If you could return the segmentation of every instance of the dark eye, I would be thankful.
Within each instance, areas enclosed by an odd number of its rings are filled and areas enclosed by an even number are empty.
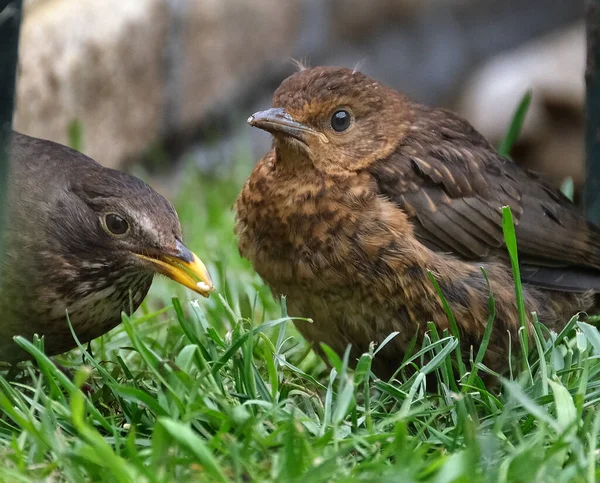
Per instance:
[[[351,123],[351,116],[349,112],[345,110],[337,110],[333,115],[331,119],[331,125],[333,129],[337,132],[342,132],[348,129]]]
[[[115,235],[122,235],[126,233],[129,229],[129,225],[125,219],[118,215],[113,213],[108,213],[110,214],[105,215],[105,223],[107,230],[111,233]]]

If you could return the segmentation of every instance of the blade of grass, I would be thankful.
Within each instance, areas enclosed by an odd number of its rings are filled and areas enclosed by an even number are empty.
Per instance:
[[[508,157],[512,148],[519,136],[521,131],[531,102],[532,96],[531,90],[528,90],[523,96],[517,107],[517,108],[514,114],[507,133],[497,149],[502,156]]]
[[[428,275],[442,303],[443,308],[445,312],[449,322],[452,334],[460,343],[460,333],[453,313],[441,289],[432,272],[428,270]],[[456,348],[456,355],[459,372],[459,378],[462,378],[466,372],[466,368],[462,356],[460,344],[458,344]]]
[[[173,420],[166,418],[159,418],[158,423],[178,444],[184,450],[195,458],[197,462],[201,464],[208,474],[218,481],[224,482],[228,481],[211,451],[203,440],[188,426]]]
[[[490,285],[487,273],[482,266],[481,270],[487,285],[489,293],[488,306],[490,315],[489,315],[484,334],[473,365],[470,376],[467,381],[467,386],[472,386],[473,383],[478,372],[478,367],[483,361],[489,342],[491,335],[496,314],[494,295]],[[468,390],[467,388],[463,388],[463,390]]]
[[[526,360],[529,354],[528,341],[528,327],[525,309],[520,271],[517,248],[517,242],[512,213],[509,206],[504,206],[502,209],[502,226],[505,240],[511,263],[515,289],[516,303],[520,322],[523,329],[523,347],[524,359]]]

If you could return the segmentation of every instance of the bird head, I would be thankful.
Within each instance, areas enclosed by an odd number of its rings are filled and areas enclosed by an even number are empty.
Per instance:
[[[248,119],[249,124],[269,132],[274,136],[275,149],[284,153],[293,151],[301,156],[277,156],[282,158],[305,159],[322,172],[333,174],[341,174],[362,169],[378,159],[384,158],[391,154],[409,129],[412,115],[410,103],[406,97],[359,72],[344,68],[318,67],[299,71],[284,80],[274,94],[273,107],[265,111],[257,112]]]
[[[60,191],[53,203],[52,216],[56,218],[55,223],[45,224],[54,232],[48,234],[47,239],[59,244],[57,251],[80,261],[73,266],[80,266],[101,277],[119,277],[119,271],[126,270],[129,275],[137,273],[153,274],[159,273],[206,297],[213,289],[213,284],[209,273],[203,262],[183,244],[181,226],[176,211],[166,199],[136,177],[97,165],[88,167],[70,182],[68,189]]]

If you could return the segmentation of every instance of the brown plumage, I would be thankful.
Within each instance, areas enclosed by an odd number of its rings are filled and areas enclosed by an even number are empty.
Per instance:
[[[253,115],[248,123],[274,134],[274,147],[258,162],[237,201],[237,230],[240,250],[276,295],[286,295],[290,315],[314,318],[314,324],[302,323],[297,328],[313,343],[325,342],[340,354],[351,343],[353,358],[368,350],[370,341],[379,343],[393,331],[401,333],[374,359],[374,370],[384,378],[396,371],[408,343],[417,331],[422,336],[430,319],[442,330],[448,328],[448,320],[427,272],[432,271],[451,307],[458,324],[464,351],[480,343],[488,316],[489,291],[480,267],[486,268],[498,311],[485,363],[498,371],[506,366],[510,331],[514,343],[520,325],[515,305],[514,285],[503,239],[501,206],[509,205],[515,217],[527,312],[536,311],[542,323],[557,329],[578,311],[592,308],[594,291],[600,290],[600,232],[577,213],[568,199],[541,179],[504,158],[469,123],[450,111],[422,106],[361,73],[341,68],[322,67],[303,70],[286,79],[274,94],[273,108]]]

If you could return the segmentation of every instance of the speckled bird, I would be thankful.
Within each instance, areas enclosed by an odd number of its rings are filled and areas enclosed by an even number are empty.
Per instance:
[[[258,162],[236,202],[236,228],[240,251],[277,296],[286,295],[289,315],[313,318],[314,323],[298,323],[299,330],[318,349],[322,341],[341,354],[350,343],[352,360],[368,350],[370,342],[380,343],[393,331],[400,332],[375,358],[373,368],[380,377],[389,377],[398,368],[408,344],[417,333],[422,338],[429,320],[434,322],[440,332],[450,325],[428,272],[436,279],[456,318],[465,357],[472,346],[477,351],[489,316],[489,289],[480,267],[487,271],[496,306],[496,319],[484,363],[501,373],[507,365],[510,332],[513,352],[517,351],[520,322],[516,308],[514,284],[502,230],[502,206],[510,206],[515,220],[527,313],[536,312],[541,322],[554,329],[562,327],[575,313],[593,308],[595,292],[600,289],[600,229],[586,222],[568,199],[541,178],[501,156],[491,144],[465,120],[449,110],[425,106],[359,72],[333,66],[304,69],[284,80],[274,94],[272,108],[250,116],[249,124],[273,134],[273,148]]]

